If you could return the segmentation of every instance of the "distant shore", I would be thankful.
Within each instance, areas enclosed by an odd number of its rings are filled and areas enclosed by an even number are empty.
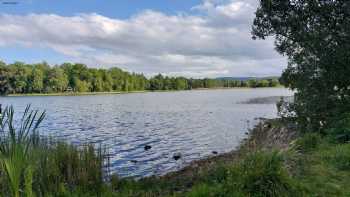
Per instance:
[[[147,90],[143,91],[137,91],[119,92],[70,92],[52,93],[35,93],[17,94],[12,94],[6,95],[9,97],[14,97],[31,96],[76,96],[93,95],[99,95],[116,94],[123,94],[136,93],[140,93],[151,92],[150,91],[145,91]]]
[[[274,87],[259,87],[255,88],[249,87],[232,87],[227,88],[223,87],[213,88],[199,88],[188,90],[157,90],[153,91],[149,90],[131,91],[121,91],[101,92],[70,92],[50,93],[35,93],[15,94],[9,94],[5,96],[12,97],[32,96],[76,96],[95,95],[99,95],[118,94],[125,94],[140,93],[159,92],[170,92],[187,91],[191,91],[210,90],[214,90],[241,89],[252,89],[271,88],[284,88],[284,86],[278,86]]]

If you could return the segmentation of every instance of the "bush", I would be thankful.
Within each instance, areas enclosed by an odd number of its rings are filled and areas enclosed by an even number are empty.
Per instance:
[[[317,133],[305,133],[303,137],[299,138],[296,142],[296,146],[297,150],[298,150],[304,153],[309,152],[318,148],[322,140],[321,136]]]
[[[322,153],[323,160],[328,163],[336,167],[337,169],[342,170],[350,170],[350,144],[344,144],[340,145],[336,145],[335,147],[330,148],[330,150],[327,150]]]
[[[292,178],[288,175],[287,171],[283,168],[283,158],[279,153],[275,152],[268,153],[266,152],[257,152],[249,155],[238,165],[232,168],[229,172],[229,176],[225,187],[229,190],[225,193],[230,193],[243,192],[248,196],[256,197],[265,196],[275,197],[286,196],[296,196],[296,186]]]
[[[209,197],[218,196],[217,192],[218,193],[220,191],[219,186],[210,186],[206,184],[200,184],[200,185],[193,187],[191,191],[187,196],[190,197]]]
[[[346,113],[336,120],[333,121],[333,124],[331,124],[331,128],[327,130],[329,131],[328,132],[333,139],[338,142],[345,143],[350,141],[350,113]]]

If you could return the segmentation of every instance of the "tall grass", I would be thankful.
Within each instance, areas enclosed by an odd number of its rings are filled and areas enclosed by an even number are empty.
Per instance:
[[[231,192],[240,191],[246,194],[246,196],[268,196],[272,197],[289,196],[297,196],[297,185],[294,180],[290,177],[285,168],[283,162],[283,157],[281,153],[275,152],[256,152],[248,155],[237,165],[230,169],[229,172],[228,180],[226,183],[226,188]]]
[[[285,168],[283,155],[277,152],[253,152],[243,157],[241,161],[235,164],[226,167],[226,173],[225,177],[220,178],[220,181],[209,181],[205,183],[201,183],[192,188],[192,189],[188,196],[194,197],[209,196],[218,196],[229,197],[233,196],[242,197],[248,196],[255,197],[267,197],[302,196],[302,192],[295,180],[290,176]]]
[[[12,195],[16,197],[20,197],[20,188],[22,176],[25,171],[29,172],[32,167],[33,163],[30,162],[31,158],[32,158],[31,151],[36,142],[36,131],[45,116],[45,111],[39,115],[37,111],[31,111],[29,106],[27,106],[24,112],[18,128],[13,125],[14,121],[14,111],[12,107],[5,109],[4,113],[1,118],[0,123],[1,132],[2,136],[0,142],[0,159],[1,167],[5,175],[7,176],[11,190]],[[30,187],[27,187],[28,192],[30,193],[31,189]]]
[[[339,170],[350,171],[350,144],[338,144],[333,147],[330,147],[326,150],[321,151],[320,153],[323,160],[329,164],[330,164]]]
[[[105,186],[104,179],[104,173],[105,151],[101,148],[96,148],[92,145],[86,145],[81,147],[77,147],[61,142],[39,138],[38,129],[45,116],[45,112],[40,113],[32,110],[27,106],[22,116],[19,120],[15,120],[15,113],[13,107],[6,107],[0,121],[0,194],[4,196],[12,196],[16,197],[23,196],[45,196],[71,193],[76,191],[92,193],[92,195],[99,195]]]
[[[296,150],[301,151],[299,152],[306,153],[312,151],[316,149],[321,145],[322,141],[321,135],[317,133],[305,133],[304,135],[297,140],[296,141],[295,146],[296,144]]]

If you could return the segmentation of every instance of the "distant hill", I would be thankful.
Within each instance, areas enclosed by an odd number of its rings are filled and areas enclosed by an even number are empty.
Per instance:
[[[219,77],[215,79],[222,80],[233,80],[242,81],[246,81],[254,79],[258,80],[269,79],[277,79],[277,80],[281,77],[275,76],[270,76],[266,77]]]

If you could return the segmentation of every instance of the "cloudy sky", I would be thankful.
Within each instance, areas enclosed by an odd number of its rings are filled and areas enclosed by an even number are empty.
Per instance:
[[[57,1],[47,0],[11,0],[11,2],[17,1],[17,4],[7,4],[4,0],[0,0],[0,59],[8,63],[15,61],[22,61],[30,63],[40,62],[44,60],[52,64],[59,64],[65,62],[77,62],[84,63],[91,67],[101,67],[105,68],[116,66],[129,71],[143,73],[149,76],[158,73],[163,73],[169,75],[181,75],[189,77],[250,76],[266,76],[279,75],[286,64],[286,59],[274,51],[273,40],[252,40],[250,32],[258,0],[116,0],[61,0]]]

